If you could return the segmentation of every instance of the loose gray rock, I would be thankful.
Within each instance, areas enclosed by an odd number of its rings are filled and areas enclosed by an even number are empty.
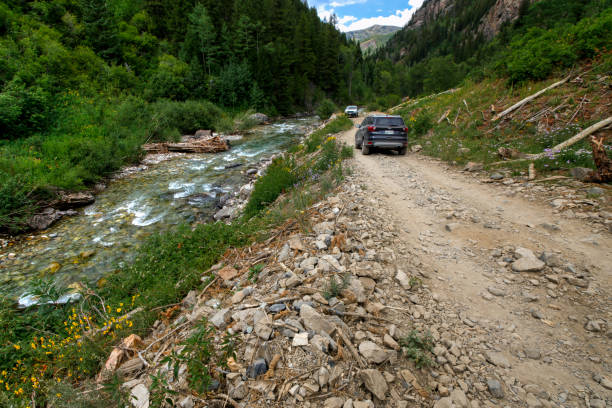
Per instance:
[[[504,177],[504,175],[500,173],[494,173],[489,177],[493,180],[502,180]]]
[[[385,361],[388,357],[388,353],[383,349],[376,344],[371,341],[363,341],[359,346],[359,352],[369,361],[374,363],[379,364]]]
[[[364,384],[366,388],[376,396],[379,400],[384,401],[386,398],[386,394],[388,390],[387,384],[382,374],[378,370],[372,369],[366,369],[361,371],[360,371],[359,375]]]
[[[218,329],[225,329],[230,320],[231,314],[229,308],[218,310],[209,321]]]
[[[545,267],[545,263],[538,259],[534,256],[533,258],[527,257],[523,257],[515,261],[512,265],[512,269],[517,272],[535,272],[540,271]]]
[[[487,351],[485,354],[485,357],[488,362],[494,365],[499,367],[506,368],[510,367],[510,363],[504,355],[500,353],[491,351]]]
[[[327,318],[318,313],[314,308],[307,304],[303,304],[300,308],[300,316],[303,322],[304,326],[307,330],[311,330],[319,334],[323,332],[327,334],[333,332],[334,327],[327,319]]]
[[[502,297],[506,296],[507,295],[506,291],[500,288],[494,287],[488,287],[487,289],[489,293],[490,293],[495,296]]]
[[[134,408],[149,408],[149,402],[150,394],[148,388],[142,383],[135,386],[131,391],[130,398],[130,402]]]
[[[253,364],[248,367],[246,373],[249,378],[257,378],[258,376],[263,374],[267,372],[268,368],[267,364],[265,359],[261,358],[259,358],[253,362]]]
[[[504,392],[502,387],[499,381],[495,379],[488,379],[487,382],[487,386],[490,393],[496,398],[503,399],[504,397]]]
[[[327,399],[326,399],[324,403],[324,408],[342,408],[344,404],[344,400],[342,398],[336,397],[332,397]]]

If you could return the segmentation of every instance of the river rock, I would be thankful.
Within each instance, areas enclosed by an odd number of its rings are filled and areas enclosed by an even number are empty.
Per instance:
[[[64,210],[76,208],[84,206],[91,204],[95,202],[95,198],[92,193],[86,192],[79,192],[75,193],[65,194],[61,194],[59,200],[54,206],[59,209]]]
[[[485,354],[486,360],[490,363],[499,367],[506,368],[510,367],[510,363],[509,362],[503,354],[496,352],[491,351],[487,351]]]
[[[337,397],[333,397],[326,399],[324,403],[324,408],[342,408],[344,403],[344,399]]]
[[[364,384],[366,388],[376,396],[379,400],[384,401],[386,398],[386,394],[388,390],[388,386],[382,374],[378,370],[372,369],[366,369],[361,371],[360,371],[359,375]]]
[[[29,219],[27,223],[29,227],[35,230],[43,230],[49,228],[53,224],[63,217],[61,213],[53,208],[46,208],[40,213],[33,216]]]
[[[230,310],[227,308],[218,311],[214,314],[212,318],[210,318],[210,322],[217,328],[219,329],[223,329],[226,327],[230,320]]]
[[[262,113],[255,113],[249,116],[249,120],[253,121],[259,125],[265,124],[265,123],[269,122],[269,117],[266,115]]]

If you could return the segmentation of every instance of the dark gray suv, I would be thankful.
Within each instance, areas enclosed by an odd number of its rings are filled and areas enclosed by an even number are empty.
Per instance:
[[[359,129],[356,133],[355,138],[355,147],[362,150],[362,154],[368,155],[373,148],[390,149],[397,150],[400,155],[405,155],[407,148],[407,128],[403,120],[400,116],[381,115],[372,115],[366,117],[364,121],[359,125],[357,125]]]

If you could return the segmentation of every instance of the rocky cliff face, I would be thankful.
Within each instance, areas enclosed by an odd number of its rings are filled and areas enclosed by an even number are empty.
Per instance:
[[[506,22],[514,22],[519,16],[519,11],[523,0],[497,0],[493,6],[489,9],[481,20],[477,30],[475,34],[481,34],[488,40],[492,39]],[[459,7],[466,7],[457,0],[427,0],[420,9],[416,11],[411,20],[407,25],[405,29],[417,29],[438,18],[446,15],[454,11],[460,12],[455,8]],[[533,2],[538,0],[529,0]]]
[[[523,2],[522,0],[498,0],[495,4],[482,19],[478,28],[478,33],[483,35],[487,40],[491,40],[500,31],[502,26],[506,23],[515,21],[519,16],[520,7]]]
[[[438,16],[447,14],[453,8],[454,0],[429,0],[424,3],[420,9],[415,12],[410,22],[407,24],[406,29],[415,29],[423,26],[428,22],[435,20]]]

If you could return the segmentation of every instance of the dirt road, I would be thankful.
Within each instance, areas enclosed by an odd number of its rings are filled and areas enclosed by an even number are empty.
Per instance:
[[[462,323],[483,328],[484,336],[478,342],[497,353],[492,357],[487,355],[487,360],[501,370],[506,383],[532,384],[532,388],[519,387],[509,390],[516,395],[517,406],[603,406],[612,399],[611,383],[612,329],[612,236],[607,232],[595,234],[585,221],[560,218],[547,203],[531,202],[519,196],[509,196],[503,186],[493,186],[436,160],[415,154],[374,153],[365,157],[356,149],[353,164],[354,174],[362,186],[383,201],[379,204],[389,208],[411,262],[401,267],[424,276],[423,282],[447,308],[446,312],[458,314]],[[355,128],[342,134],[341,138],[353,147]],[[530,249],[537,256],[544,252],[546,265],[529,256],[529,252],[518,248]],[[532,263],[525,268],[540,269],[534,272],[514,271],[521,268],[522,262]],[[585,404],[568,401],[568,394],[581,396]],[[515,260],[522,255],[521,263]]]

